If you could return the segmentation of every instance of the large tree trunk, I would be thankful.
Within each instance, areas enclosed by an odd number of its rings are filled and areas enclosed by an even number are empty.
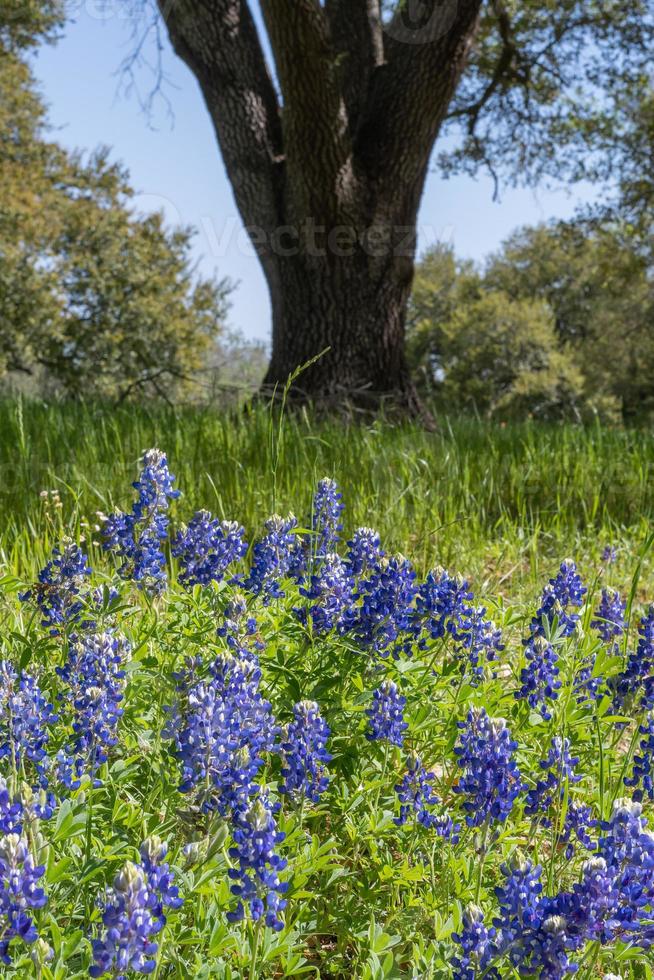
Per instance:
[[[410,223],[390,241],[388,229],[367,228],[356,242],[357,230],[350,226],[338,226],[323,232],[308,231],[301,244],[291,245],[294,233],[288,228],[286,251],[292,254],[276,255],[270,276],[273,315],[272,356],[264,384],[267,391],[282,387],[294,370],[308,364],[292,386],[295,400],[313,400],[329,406],[345,401],[367,408],[390,402],[415,412],[419,407],[404,355],[405,316],[413,272],[415,231]]]
[[[417,213],[433,145],[462,71],[482,0],[421,0],[415,24],[411,19],[414,4],[399,3],[395,21],[383,26],[380,0],[261,0],[284,108],[271,78],[247,0],[158,0],[174,46],[198,79],[218,137],[239,210],[255,246],[269,286],[273,313],[272,356],[264,387],[283,386],[290,374],[313,360],[294,383],[295,396],[330,404],[343,400],[371,406],[390,400],[413,412],[420,410],[404,357],[405,314],[413,273]]]

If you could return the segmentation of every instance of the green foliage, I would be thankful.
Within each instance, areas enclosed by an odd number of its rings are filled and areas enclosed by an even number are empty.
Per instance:
[[[620,156],[618,210],[630,223],[632,229],[645,252],[649,254],[652,262],[654,199],[654,91],[651,82],[638,99],[630,99],[626,127],[620,134],[620,140],[615,140]]]
[[[99,150],[86,159],[70,154],[44,137],[45,111],[27,63],[6,47],[0,62],[0,372],[34,376],[54,392],[117,398],[144,393],[170,398],[194,385],[196,371],[204,365],[224,327],[229,283],[196,277],[190,258],[191,231],[185,228],[168,229],[161,214],[140,217],[132,208],[133,193],[126,171],[109,160],[107,150]]]
[[[522,421],[501,425],[459,416],[441,416],[438,432],[430,433],[417,424],[345,424],[343,420],[318,420],[302,413],[287,417],[280,438],[271,439],[269,414],[260,408],[228,414],[209,408],[172,408],[153,404],[112,409],[91,403],[59,404],[0,401],[0,569],[14,574],[31,562],[43,564],[49,551],[64,533],[92,538],[97,511],[109,512],[120,503],[144,446],[166,445],[185,490],[183,517],[204,506],[226,520],[237,514],[251,539],[265,513],[303,513],[310,505],[311,486],[325,474],[337,476],[348,501],[345,534],[374,518],[389,551],[409,551],[422,573],[437,561],[471,574],[489,594],[535,592],[560,555],[572,553],[598,557],[605,542],[612,541],[619,549],[618,574],[628,576],[629,558],[654,519],[654,438],[651,431]],[[63,507],[58,508],[38,497],[42,490],[58,490]],[[644,573],[654,593],[654,577],[649,562]]]
[[[479,412],[504,415],[528,411],[544,417],[578,418],[597,411],[603,418],[648,418],[654,410],[654,336],[651,329],[654,307],[651,258],[621,224],[592,224],[580,221],[521,228],[489,259],[483,271],[457,261],[450,250],[441,248],[427,255],[418,267],[409,323],[409,354],[426,390],[433,392],[440,405],[464,404]]]
[[[651,327],[654,310],[651,257],[641,251],[622,225],[605,225],[589,228],[581,223],[547,225],[520,230],[508,240],[501,251],[489,261],[485,281],[490,288],[502,288],[512,299],[535,297],[547,303],[555,319],[557,333],[563,349],[571,356],[584,376],[584,388],[590,398],[608,407],[613,402],[625,418],[647,418],[654,410],[654,338]]]
[[[446,173],[460,171],[473,174],[483,167],[498,181],[503,174],[514,183],[536,182],[544,177],[603,180],[613,172],[616,145],[632,113],[634,94],[641,91],[650,78],[652,40],[654,35],[654,6],[647,0],[627,4],[611,0],[569,0],[541,2],[534,0],[495,0],[482,6],[478,28],[466,68],[447,119],[450,132],[459,138],[453,150],[445,150],[439,159]]]
[[[51,40],[63,22],[65,13],[65,0],[0,0],[0,49],[15,51],[30,48],[45,40]]]
[[[290,863],[280,876],[290,884],[282,932],[229,923],[230,821],[198,811],[179,790],[179,765],[162,733],[179,693],[177,672],[190,659],[198,673],[228,646],[215,632],[231,590],[224,584],[186,593],[176,584],[155,602],[123,582],[121,598],[93,611],[100,629],[118,629],[131,643],[118,741],[100,771],[101,785],[82,784],[47,822],[29,823],[30,843],[45,868],[48,904],[37,918],[38,931],[50,949],[12,944],[8,979],[83,980],[91,962],[90,938],[102,929],[97,903],[126,860],[138,860],[138,844],[151,833],[164,837],[184,905],[170,912],[158,939],[156,977],[189,980],[281,977],[443,980],[452,972],[452,933],[460,928],[463,909],[473,901],[492,919],[502,863],[528,859],[542,865],[547,894],[572,888],[588,855],[578,843],[571,858],[556,835],[571,801],[588,804],[596,818],[608,819],[614,799],[625,795],[623,776],[630,772],[642,711],[632,718],[612,715],[608,703],[579,702],[573,684],[581,665],[595,661],[604,676],[616,675],[633,643],[652,538],[616,566],[600,572],[595,553],[605,527],[598,527],[579,562],[589,589],[579,628],[567,637],[552,629],[562,685],[548,722],[513,697],[526,662],[523,644],[543,581],[556,567],[545,563],[527,598],[507,600],[480,580],[470,582],[503,632],[506,649],[476,680],[466,668],[466,655],[447,634],[406,657],[381,661],[335,633],[319,638],[298,622],[292,607],[303,601],[290,581],[286,598],[267,606],[251,598],[248,613],[257,618],[263,692],[280,723],[286,723],[298,698],[316,699],[331,730],[330,786],[319,804],[284,799],[275,820],[286,836],[277,849]],[[79,412],[75,420],[82,445],[74,457],[54,433],[73,432],[72,411],[53,412],[53,428],[44,432],[37,407],[24,406],[24,415],[5,406],[3,425],[19,448],[15,469],[29,448],[42,467],[49,451],[51,483],[61,477],[62,507],[32,512],[30,542],[17,559],[15,573],[0,577],[0,613],[4,625],[2,653],[38,676],[44,691],[68,718],[65,687],[53,667],[64,664],[70,638],[51,636],[17,594],[34,578],[40,545],[67,532],[78,535],[80,509],[101,496],[122,507],[128,506],[138,442],[158,427],[187,496],[175,503],[172,518],[175,525],[201,502],[227,517],[245,519],[255,534],[268,510],[271,459],[265,453],[268,420],[263,413],[244,422],[209,415],[173,414]],[[479,423],[458,428],[457,439],[429,436],[414,427],[344,431],[332,422],[311,429],[306,419],[282,425],[275,454],[285,506],[294,493],[297,510],[309,503],[312,467],[331,462],[344,485],[348,524],[381,520],[410,554],[421,553],[423,531],[400,506],[389,520],[390,501],[405,493],[418,506],[436,488],[426,508],[435,519],[440,497],[459,492],[454,453],[468,451],[470,469],[478,459],[462,516],[474,520],[478,504],[472,489],[494,456],[494,479],[500,479],[501,450],[513,450],[522,479],[563,480],[584,452],[589,483],[602,465],[631,476],[636,459],[653,461],[651,437],[526,425],[498,435]],[[406,749],[420,752],[444,808],[463,823],[453,747],[470,704],[506,720],[517,743],[516,758],[528,788],[533,788],[552,737],[567,737],[583,780],[565,785],[551,826],[529,820],[518,803],[509,820],[489,833],[462,827],[460,843],[446,842],[420,825],[397,826],[396,786],[404,769],[406,752],[367,741],[365,711],[383,676],[393,677],[406,697]],[[602,648],[590,624],[599,596],[600,574],[613,585],[630,585],[634,602],[627,633],[617,647]],[[607,942],[602,950],[590,947],[580,974],[589,980],[619,970],[624,980],[651,979],[651,955],[633,946]],[[97,582],[107,583],[112,575],[111,560],[87,540]],[[279,761],[270,756],[257,777],[278,799]],[[412,479],[403,457],[424,458],[425,476]],[[498,963],[501,977],[518,977],[505,958]],[[553,521],[542,498],[539,517]],[[258,472],[247,474],[258,450]],[[31,488],[21,506],[33,506]],[[651,826],[652,803],[644,803]],[[442,458],[441,481],[434,471]],[[620,521],[618,506],[609,515]]]
[[[512,297],[501,288],[491,288],[470,263],[458,263],[451,248],[438,247],[427,255],[419,266],[411,304],[409,327],[409,357],[423,385],[440,410],[466,409],[491,417],[509,418],[530,415],[543,419],[579,418],[586,409],[582,376],[566,353],[561,350],[551,309],[540,299],[530,299],[528,294]]]
[[[523,415],[529,413],[544,419],[570,417],[577,413],[582,391],[582,377],[559,350],[552,315],[541,301],[524,299],[510,300],[504,293],[488,291],[468,305],[456,308],[445,329],[442,368],[445,376],[442,388],[443,402],[473,408],[486,415]]]

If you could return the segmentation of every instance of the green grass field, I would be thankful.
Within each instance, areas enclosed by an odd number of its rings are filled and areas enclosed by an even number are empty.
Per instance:
[[[436,434],[414,425],[349,424],[339,421],[315,422],[305,415],[287,415],[280,426],[263,408],[230,415],[207,409],[135,408],[110,409],[92,405],[54,405],[5,401],[0,404],[0,557],[7,571],[23,576],[42,560],[64,530],[76,537],[81,519],[92,523],[94,512],[123,505],[141,453],[153,444],[165,450],[185,495],[175,506],[178,517],[189,517],[197,506],[207,506],[222,518],[240,519],[252,536],[269,513],[306,508],[317,480],[327,474],[340,482],[346,503],[345,529],[374,522],[388,551],[406,551],[422,572],[436,562],[468,573],[482,592],[516,594],[539,586],[564,556],[573,554],[583,567],[594,561],[609,541],[618,548],[617,582],[630,581],[635,555],[644,541],[654,513],[654,435],[646,431],[545,425],[529,422],[502,427],[481,421],[441,419]],[[63,505],[58,511],[45,507],[38,493],[57,488]],[[649,566],[646,561],[642,581],[649,582]]]
[[[343,980],[446,980],[546,978],[653,980],[654,904],[654,781],[654,577],[651,563],[654,438],[645,432],[442,420],[435,434],[412,425],[319,423],[303,415],[271,416],[262,408],[232,416],[206,410],[139,409],[0,403],[0,897],[0,946],[7,980],[66,980],[151,974],[157,980]],[[243,529],[187,522],[199,507],[243,524],[250,550],[225,543]],[[104,527],[110,551],[100,555],[97,512],[124,511]],[[377,527],[386,556],[366,533],[348,548],[349,533],[361,524]],[[301,526],[272,521],[262,538],[266,516],[294,509]],[[321,477],[334,477],[342,489],[344,536],[337,490],[328,481],[313,495]],[[511,909],[516,901],[533,916],[519,924]],[[618,550],[615,565],[599,559],[608,544]],[[438,562],[454,573],[426,574]],[[22,930],[9,916],[23,910]],[[165,569],[171,548],[178,564]]]

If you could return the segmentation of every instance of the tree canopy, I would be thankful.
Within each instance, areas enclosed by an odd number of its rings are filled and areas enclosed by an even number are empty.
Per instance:
[[[582,417],[597,413],[606,418],[643,419],[654,414],[654,270],[649,258],[620,225],[597,226],[583,221],[520,228],[482,268],[456,260],[451,248],[439,247],[427,255],[418,267],[410,310],[409,351],[422,385],[442,406],[460,404],[483,414],[505,415],[527,412],[539,417]]]
[[[131,205],[134,193],[125,170],[111,161],[105,148],[87,155],[71,154],[46,137],[46,112],[23,50],[51,33],[58,25],[59,4],[22,4],[15,16],[5,3],[0,9],[0,183],[0,372],[37,377],[47,388],[73,395],[120,397],[147,392],[169,398],[194,382],[194,372],[203,365],[224,329],[228,283],[197,277],[190,256],[191,230],[166,228],[162,214],[138,216]]]

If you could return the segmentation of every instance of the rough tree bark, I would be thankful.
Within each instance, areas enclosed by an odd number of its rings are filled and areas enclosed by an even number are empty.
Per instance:
[[[213,123],[240,214],[256,249],[269,286],[273,315],[272,354],[265,385],[283,384],[291,372],[329,347],[328,352],[302,374],[294,391],[313,400],[331,402],[345,398],[371,406],[387,398],[415,412],[419,409],[404,356],[405,313],[413,276],[417,216],[432,149],[463,68],[483,0],[407,0],[390,23],[383,24],[378,0],[260,0],[276,70],[276,81],[271,78],[248,0],[158,0],[173,46],[198,78]]]

